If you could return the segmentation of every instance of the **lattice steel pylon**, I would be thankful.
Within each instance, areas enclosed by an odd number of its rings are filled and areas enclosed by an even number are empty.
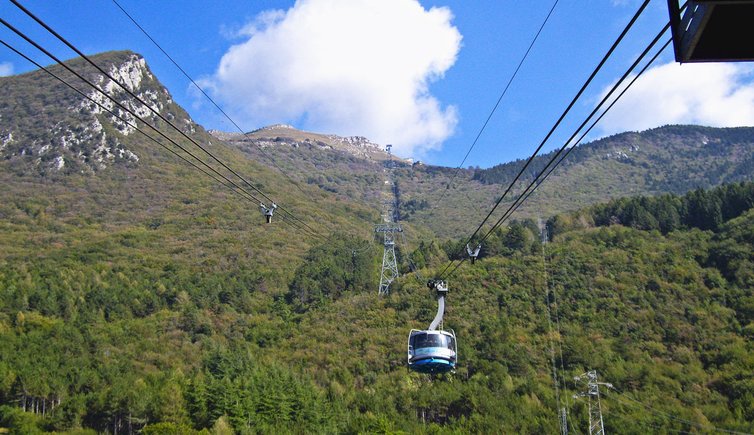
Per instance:
[[[381,275],[379,287],[379,295],[385,295],[389,294],[389,289],[390,285],[399,275],[395,253],[395,234],[403,231],[400,224],[391,223],[375,225],[375,233],[379,234],[383,234],[383,242],[384,248]]]
[[[589,420],[589,435],[601,435],[605,434],[604,425],[601,409],[599,388],[600,384],[612,389],[612,384],[597,382],[597,370],[591,370],[573,379],[577,382],[586,381],[586,390],[575,395],[574,398],[582,397],[586,396],[588,398]]]

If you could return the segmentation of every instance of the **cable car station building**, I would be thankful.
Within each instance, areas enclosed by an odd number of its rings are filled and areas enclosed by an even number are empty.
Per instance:
[[[715,62],[754,61],[754,0],[689,0],[683,11],[678,0],[668,0],[668,4],[676,61],[683,63],[690,62]]]

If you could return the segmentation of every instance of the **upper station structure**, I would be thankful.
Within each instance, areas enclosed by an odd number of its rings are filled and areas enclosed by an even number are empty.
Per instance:
[[[754,0],[689,0],[685,8],[681,8],[679,0],[668,0],[668,4],[676,61],[683,63],[692,62],[729,62],[754,60],[754,43]]]

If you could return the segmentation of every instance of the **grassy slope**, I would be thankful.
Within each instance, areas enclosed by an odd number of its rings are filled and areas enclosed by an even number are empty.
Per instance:
[[[624,133],[579,146],[519,210],[514,218],[546,218],[557,213],[574,210],[596,203],[619,197],[648,194],[653,195],[670,192],[680,194],[699,187],[706,188],[729,182],[752,180],[754,172],[754,128],[721,129],[691,126],[667,126],[639,133]],[[450,190],[445,188],[455,170],[431,167],[398,172],[404,199],[428,200],[428,208],[416,212],[407,219],[428,226],[440,237],[462,237],[469,232],[470,223],[479,224],[525,162],[519,161],[504,164],[485,170],[460,170]],[[552,156],[548,154],[537,158],[508,198],[512,198],[526,186]],[[500,205],[498,217],[512,204],[506,200]]]
[[[570,211],[615,198],[640,194],[681,193],[700,187],[711,187],[727,182],[750,180],[754,163],[754,130],[750,128],[721,129],[689,126],[669,126],[638,133],[624,133],[579,146],[558,169],[518,211],[514,218],[546,218],[560,212]],[[397,165],[392,177],[399,185],[402,203],[401,213],[403,221],[430,229],[434,235],[444,238],[464,237],[484,218],[523,164],[519,161],[484,170],[460,169],[449,190],[447,186],[455,173],[455,169],[442,167]],[[379,163],[356,158],[347,154],[324,150],[305,145],[294,148],[287,144],[264,149],[294,179],[341,195],[349,200],[377,204],[384,179],[389,178]],[[546,163],[552,153],[537,158],[508,198],[514,198]],[[245,143],[239,147],[259,161],[270,164],[253,145]],[[497,220],[512,202],[506,199],[493,217]]]

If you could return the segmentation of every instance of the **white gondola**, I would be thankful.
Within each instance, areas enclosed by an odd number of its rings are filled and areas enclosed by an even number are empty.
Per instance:
[[[438,297],[438,310],[436,316],[427,330],[420,330],[412,329],[409,334],[407,352],[408,367],[412,370],[423,373],[446,373],[454,370],[457,362],[457,343],[454,331],[438,330],[443,320],[445,295],[448,290],[445,282],[432,280],[428,283],[429,287],[436,290]]]
[[[451,371],[455,369],[457,361],[457,348],[455,334],[452,330],[448,331],[442,330],[421,330],[411,329],[408,341],[408,364],[411,369],[423,373],[443,373]]]
[[[468,254],[472,264],[474,264],[480,252],[481,248],[481,244],[478,244],[473,250],[467,242],[466,248],[467,254]]]
[[[265,215],[266,221],[267,224],[271,223],[272,218],[275,210],[276,210],[278,206],[273,202],[269,208],[267,207],[262,203],[260,203],[260,208],[261,212]]]

